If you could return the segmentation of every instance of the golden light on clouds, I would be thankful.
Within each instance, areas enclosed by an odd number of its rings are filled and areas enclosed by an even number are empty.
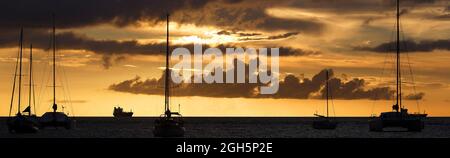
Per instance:
[[[289,1],[267,1],[255,3],[249,1],[236,4],[221,4],[223,1],[206,1],[204,6],[195,9],[175,4],[170,25],[170,46],[198,43],[214,47],[220,45],[238,45],[244,47],[280,47],[300,50],[307,53],[280,57],[280,76],[294,75],[303,78],[311,78],[324,68],[333,68],[336,77],[349,79],[358,78],[365,79],[368,88],[391,84],[392,78],[381,76],[386,59],[391,60],[385,53],[368,50],[359,50],[355,48],[373,48],[392,40],[395,21],[395,10],[381,1],[357,1],[347,2],[310,1],[300,4]],[[95,115],[110,116],[112,107],[119,104],[127,109],[133,109],[138,116],[155,116],[160,114],[162,110],[163,97],[158,95],[131,94],[108,90],[108,86],[139,76],[143,80],[161,77],[164,63],[166,32],[166,24],[157,8],[124,8],[124,12],[112,13],[108,10],[105,15],[88,12],[84,14],[59,19],[57,46],[59,72],[64,68],[72,91],[71,97],[80,101],[74,104],[75,114],[82,116]],[[180,103],[183,114],[190,116],[310,116],[317,110],[316,105],[323,105],[323,100],[307,99],[272,99],[203,97],[194,96],[190,97],[174,97],[175,109]],[[421,103],[429,105],[426,110],[433,116],[450,115],[450,110],[448,98],[450,93],[449,82],[450,56],[448,46],[437,49],[415,51],[409,54],[417,85],[425,94],[425,99]],[[450,37],[450,25],[448,3],[444,2],[426,3],[405,6],[401,19],[402,29],[405,35],[405,39],[420,42],[426,40],[432,41],[445,40]],[[13,71],[17,53],[18,28],[11,26],[11,19],[3,20],[1,42],[0,55],[0,75],[5,82],[0,84],[0,105],[9,105]],[[44,68],[50,66],[49,47],[48,20],[39,21],[42,17],[35,18],[27,17],[32,25],[25,28],[26,45],[35,43],[36,78],[47,80],[48,68],[44,74]],[[360,100],[339,100],[336,105],[337,115],[344,116],[370,116],[373,102],[364,98]],[[390,101],[381,101],[381,105],[374,108],[379,112],[390,108]],[[46,111],[49,107],[47,101],[40,105],[38,112]],[[6,115],[7,107],[1,106],[0,115]],[[47,82],[37,83],[45,89]],[[28,12],[19,15],[35,16]],[[201,71],[194,69],[187,69],[183,71]],[[39,28],[31,28],[39,24],[43,26]],[[347,5],[355,5],[353,10]],[[24,13],[28,9],[18,9]],[[29,51],[24,49],[25,57]],[[408,60],[403,56],[402,61]],[[173,59],[172,64],[178,62]],[[29,61],[25,58],[24,63]]]
[[[271,16],[279,18],[298,19],[303,19],[308,20],[306,19],[320,20],[324,20],[330,18],[331,16],[330,14],[322,13],[315,11],[310,11],[302,9],[290,8],[268,8],[267,10],[266,8],[266,13]]]

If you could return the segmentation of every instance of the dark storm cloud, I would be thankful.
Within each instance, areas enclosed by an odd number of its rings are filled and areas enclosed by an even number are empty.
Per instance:
[[[110,40],[97,40],[83,36],[75,34],[72,32],[63,32],[56,35],[56,45],[57,49],[62,50],[72,49],[73,50],[85,50],[92,51],[98,54],[131,54],[154,55],[159,55],[165,47],[165,43],[160,43],[140,44],[135,40],[122,41]],[[51,32],[43,29],[24,29],[24,39],[25,43],[33,43],[34,48],[42,49],[46,50],[50,48],[51,40]],[[13,47],[17,46],[19,33],[19,30],[2,30],[4,36],[0,36],[0,47]]]
[[[117,26],[123,26],[133,24],[139,20],[157,21],[164,18],[164,14],[168,12],[172,13],[181,10],[197,9],[202,7],[210,1],[204,0],[172,0],[168,1],[164,0],[134,0],[130,1],[126,0],[66,0],[62,1],[58,0],[6,0],[0,2],[0,27],[7,28],[15,28],[19,26],[36,27],[47,27],[51,26],[52,17],[51,13],[56,13],[56,23],[59,28],[72,28],[93,25],[103,23],[111,23]]]
[[[362,1],[360,0],[332,0],[334,1],[326,0],[298,0],[291,3],[292,6],[300,8],[322,10],[320,11],[338,12],[343,14],[347,13],[364,12],[374,12],[389,11],[393,11],[392,9],[396,7],[396,0],[366,0]],[[400,0],[400,6],[409,8],[413,7],[417,7],[441,5],[446,5],[448,1],[444,0]]]
[[[67,0],[63,1],[53,0],[42,0],[38,1],[30,0],[8,0],[0,2],[0,27],[5,28],[15,28],[22,26],[40,28],[47,28],[51,26],[52,20],[51,12],[56,14],[56,24],[58,28],[76,28],[106,23],[120,27],[135,24],[139,21],[147,21],[155,23],[161,21],[165,18],[165,13],[169,12],[173,15],[171,20],[182,23],[223,27],[240,30],[251,30],[280,31],[285,30],[298,31],[308,33],[315,33],[319,32],[323,29],[324,25],[316,21],[310,20],[296,20],[275,18],[265,13],[266,8],[276,6],[283,3],[252,1],[200,0],[135,0],[131,1],[123,0]]]
[[[83,36],[78,35],[71,32],[64,32],[56,34],[56,46],[58,50],[87,50],[103,56],[102,60],[104,68],[108,68],[114,64],[124,60],[126,55],[165,55],[165,51],[166,43],[155,43],[141,44],[134,40],[121,41],[111,40],[97,40]],[[25,45],[33,44],[34,48],[46,50],[51,49],[51,32],[45,29],[24,29],[24,37]],[[0,48],[16,47],[18,43],[19,33],[19,29],[0,29],[4,33],[0,37]],[[272,46],[266,48],[273,48],[277,47],[280,51],[279,56],[303,56],[320,54],[320,52],[280,46]],[[245,49],[247,47],[237,44],[227,44],[223,45],[213,46],[219,48],[224,53],[226,53],[226,48],[234,48],[241,47]],[[182,44],[180,45],[171,45],[171,49],[183,47],[188,49],[192,53],[194,53],[194,44]],[[212,46],[207,45],[203,45],[203,51]]]
[[[442,39],[438,40],[426,40],[418,42],[412,41],[411,40],[405,41],[401,41],[400,46],[400,47],[401,52],[430,52],[436,50],[450,50],[450,39]],[[394,52],[396,48],[396,42],[389,42],[387,43],[383,43],[377,46],[373,47],[357,47],[354,49],[358,50],[361,50],[377,52],[383,53]]]
[[[314,75],[311,79],[307,78],[301,79],[293,75],[287,75],[280,83],[279,91],[275,94],[271,95],[263,95],[259,94],[254,90],[263,84],[258,83],[234,84],[221,84],[217,83],[211,84],[203,84],[183,83],[175,88],[174,96],[193,96],[216,97],[236,98],[240,97],[249,98],[285,98],[300,99],[317,98],[314,94],[319,93],[320,97],[319,98],[324,98],[324,87],[326,80],[325,74],[327,70],[321,70],[318,74]],[[336,99],[364,99],[387,100],[393,98],[394,91],[387,87],[378,87],[367,89],[364,79],[355,78],[349,81],[344,81],[338,78],[334,77],[334,72],[329,69],[330,81],[329,79],[330,94]],[[109,86],[109,90],[120,92],[139,94],[159,95],[163,95],[163,90],[160,88],[163,82],[162,77],[158,79],[149,79],[143,80],[139,77],[113,84]],[[409,95],[404,99],[422,99],[424,93],[419,93],[419,95]]]
[[[165,13],[169,12],[174,15],[171,20],[181,23],[185,23],[199,25],[209,25],[239,30],[287,31],[291,32],[314,33],[319,33],[325,28],[325,24],[313,19],[289,19],[274,17],[266,13],[266,9],[277,7],[287,7],[305,9],[310,9],[318,11],[327,11],[341,14],[359,12],[366,12],[379,13],[385,11],[392,11],[391,8],[395,6],[395,0],[372,0],[368,1],[354,0],[339,0],[335,1],[321,0],[291,0],[271,1],[249,0],[135,0],[66,0],[62,1],[58,0],[6,0],[0,2],[0,28],[16,28],[20,26],[43,28],[48,28],[51,24],[51,13],[56,13],[56,24],[58,28],[75,28],[95,25],[105,23],[112,24],[119,27],[136,24],[137,21],[144,21],[157,22],[163,20]],[[448,7],[447,1],[443,0],[402,0],[402,7],[443,6]]]

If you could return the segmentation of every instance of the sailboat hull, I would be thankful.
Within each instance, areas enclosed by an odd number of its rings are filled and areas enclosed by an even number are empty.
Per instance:
[[[157,137],[183,137],[185,132],[185,129],[182,122],[168,118],[162,118],[160,119],[155,121],[155,125],[153,131],[154,136]]]
[[[61,112],[46,112],[39,120],[40,125],[41,123],[41,128],[50,127],[63,127],[67,129],[71,129],[72,125],[72,122],[70,118],[65,114]]]
[[[330,120],[327,119],[323,120],[315,120],[313,123],[313,128],[316,129],[330,129],[328,130],[336,129],[337,125],[337,122],[332,121]]]
[[[38,121],[34,118],[32,117],[20,116],[16,116],[11,118],[7,121],[7,124],[8,128],[11,133],[35,133],[39,131],[39,125]]]
[[[389,127],[398,127],[405,128],[409,131],[411,131],[420,132],[423,128],[424,130],[424,122],[422,117],[409,116],[408,114],[398,115],[392,112],[388,112],[390,113],[382,113],[385,114],[380,117],[375,117],[369,120],[369,127],[370,131],[375,131],[382,132],[384,128]],[[389,115],[386,114],[391,114]],[[385,116],[390,116],[388,117]]]

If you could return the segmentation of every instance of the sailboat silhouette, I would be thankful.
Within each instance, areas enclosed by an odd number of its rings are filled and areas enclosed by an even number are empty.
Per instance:
[[[335,129],[337,126],[337,122],[336,122],[329,117],[329,100],[330,96],[329,91],[329,70],[326,70],[326,84],[325,88],[326,100],[326,116],[321,115],[317,114],[313,114],[318,117],[313,121],[313,128],[318,129]]]
[[[31,108],[31,104],[22,112],[28,112],[28,116],[22,114],[21,111],[21,104],[22,78],[22,74],[23,42],[23,27],[20,32],[19,52],[17,60],[15,73],[14,76],[13,87],[11,99],[10,109],[9,116],[11,115],[11,112],[14,100],[16,83],[16,79],[18,75],[19,76],[18,83],[18,107],[17,109],[18,111],[15,117],[9,117],[7,121],[7,124],[9,132],[22,133],[34,133],[38,132],[39,123],[36,119],[36,117],[32,115]],[[30,77],[29,75],[30,84],[29,103],[31,103],[31,91],[32,69],[31,70],[32,64],[32,45],[30,48]],[[17,75],[17,68],[19,68],[19,74]]]
[[[401,83],[400,58],[400,28],[399,24],[400,16],[399,8],[400,2],[397,0],[396,17],[397,15],[396,22],[396,80],[396,103],[392,107],[393,111],[389,112],[382,112],[379,117],[374,117],[369,120],[369,127],[370,131],[383,131],[383,128],[388,127],[401,127],[406,128],[410,131],[420,131],[424,128],[424,124],[423,120],[428,114],[409,114],[407,109],[402,104],[402,90]]]
[[[170,102],[169,104],[170,98],[170,91],[169,85],[170,87],[169,77],[171,73],[170,74],[169,65],[170,67],[169,58],[169,18],[170,14],[167,14],[167,23],[166,54],[166,58],[165,75],[165,110],[164,114],[161,115],[159,119],[155,120],[155,123],[153,133],[155,137],[183,137],[185,132],[184,123],[182,116],[179,112],[174,112],[170,111]]]
[[[43,114],[39,120],[40,123],[42,128],[44,128],[48,126],[59,127],[63,127],[67,129],[71,129],[71,119],[63,112],[57,112],[58,106],[56,103],[56,40],[55,29],[56,31],[55,24],[55,16],[54,14],[52,15],[53,19],[53,26],[52,28],[53,32],[52,36],[53,54],[53,104],[52,106],[53,112],[47,112]]]

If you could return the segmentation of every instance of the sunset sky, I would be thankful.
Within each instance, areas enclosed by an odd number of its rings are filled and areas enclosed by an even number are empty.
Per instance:
[[[119,105],[127,111],[132,109],[136,116],[157,116],[163,112],[164,104],[163,89],[159,86],[164,66],[165,42],[165,13],[171,13],[170,33],[171,47],[175,48],[200,43],[205,47],[255,47],[280,48],[280,89],[278,94],[265,96],[253,95],[253,85],[188,85],[178,88],[173,88],[172,109],[176,111],[180,108],[183,116],[312,116],[315,112],[324,113],[325,101],[321,99],[324,85],[324,69],[332,69],[333,115],[340,116],[368,116],[390,110],[393,102],[391,92],[394,88],[395,55],[391,49],[395,40],[395,0],[273,0],[266,1],[254,0],[111,0],[38,0],[7,0],[0,2],[0,109],[0,116],[8,116],[19,38],[20,28],[24,27],[24,81],[28,82],[29,46],[33,44],[33,55],[37,116],[51,110],[51,41],[52,13],[56,13],[57,42],[57,102],[65,107],[64,111],[76,116],[112,116],[113,107]],[[432,116],[450,116],[450,0],[401,0],[402,52],[402,70],[404,85],[404,105],[412,112],[426,112]],[[28,83],[23,83],[23,109],[28,104]],[[13,114],[17,111],[17,103],[14,103]]]

